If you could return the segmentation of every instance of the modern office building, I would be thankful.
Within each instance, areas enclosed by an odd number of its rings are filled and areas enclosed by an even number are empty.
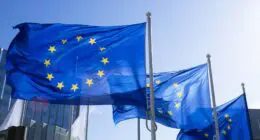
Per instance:
[[[25,125],[29,128],[27,138],[29,140],[69,140],[70,132],[69,130],[70,126],[78,116],[78,112],[79,106],[62,105],[58,105],[45,103],[33,102],[27,102],[25,110],[25,115],[23,119]],[[6,50],[1,49],[0,56],[0,62],[1,60],[0,67],[0,97],[1,95],[0,104],[0,123],[1,125],[15,102],[15,100],[11,98],[10,94],[11,94],[11,87],[5,84],[5,60]]]
[[[249,110],[250,118],[251,127],[253,138],[253,140],[260,140],[260,109],[251,109]]]

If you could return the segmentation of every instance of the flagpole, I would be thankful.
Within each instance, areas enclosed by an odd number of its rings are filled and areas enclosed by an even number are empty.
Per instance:
[[[207,60],[209,71],[210,80],[210,84],[211,88],[209,89],[211,89],[211,93],[213,105],[213,114],[215,126],[216,138],[216,140],[220,140],[219,130],[218,121],[216,107],[216,102],[215,97],[214,86],[212,72],[211,63],[210,56],[211,58],[210,54],[207,54]]]
[[[42,137],[43,133],[42,135],[43,124],[44,126],[43,121],[43,104],[44,103],[40,102],[40,111],[41,109],[40,113],[41,117],[40,115],[40,123],[39,121],[40,129],[40,137],[42,140]]]
[[[73,115],[74,109],[74,105],[71,105],[71,116],[70,120],[69,129],[68,128],[69,132],[69,139],[72,140],[73,140],[72,135],[71,137],[71,132],[73,121]]]
[[[39,109],[37,110],[41,110],[39,111],[40,115],[40,120],[38,123],[35,117],[35,127],[33,136],[33,140],[35,139],[35,136],[36,138],[40,137],[41,139],[41,134],[42,128],[40,131],[40,135],[37,135],[36,137],[37,131],[39,127],[39,124],[41,129],[42,115],[42,103],[40,102],[35,102],[35,107]]]
[[[23,126],[23,124],[25,128],[24,135],[24,140],[26,140],[27,139],[28,129],[24,124],[25,112],[26,114],[27,106],[27,102],[25,99],[23,102],[22,113],[20,122],[20,126]]]
[[[49,102],[48,105],[48,119],[46,125],[45,138],[45,140],[47,140],[48,132],[48,131],[50,120],[51,108]]]
[[[0,98],[2,101],[3,97],[6,83],[6,72],[4,75],[4,80],[2,86],[1,96]],[[2,63],[3,54],[4,50],[5,49],[1,48],[0,53],[0,63]]]
[[[64,127],[64,123],[65,109],[66,107],[64,103],[62,106],[63,107],[62,116],[62,123],[60,128],[58,129],[60,130],[62,130],[60,129]],[[62,139],[61,138],[61,135],[59,133],[58,138],[59,136],[58,140]]]
[[[247,118],[249,119],[247,119],[249,126],[249,131],[251,139],[253,139],[252,131],[250,118],[249,111],[248,107],[246,94],[245,85],[244,83],[241,83],[243,94],[245,98],[244,97],[246,108]]]
[[[87,105],[87,109],[86,122],[86,129],[85,133],[86,131],[85,140],[88,140],[88,131],[89,117],[89,105]]]
[[[25,140],[29,139],[28,138],[28,134],[29,136],[28,132],[30,127],[30,123],[28,127],[28,124],[23,125],[25,126],[24,139]],[[29,108],[28,102],[27,100],[25,112],[25,117],[27,113]],[[10,98],[12,101],[11,95]]]
[[[8,103],[8,112],[10,109],[12,100],[12,96],[10,95]]]
[[[0,54],[0,62],[2,62],[3,53],[4,49],[2,48],[1,47]]]
[[[55,115],[54,124],[53,135],[53,139],[51,140],[55,140],[55,136],[56,130],[57,125],[56,124],[58,119],[58,115],[59,105],[57,104],[55,104],[55,109],[56,107],[55,111],[56,109]]]
[[[22,113],[20,122],[20,126],[23,126],[24,124],[25,110],[25,109],[27,105],[27,101],[25,99],[23,102]]]
[[[34,128],[33,130],[31,127],[32,120],[36,121],[35,122],[33,125],[35,125],[36,128],[36,123],[37,123],[36,120],[36,110],[37,106],[36,108],[36,102],[35,101],[31,101],[29,105],[28,106],[30,105],[33,106],[33,111],[32,109],[33,113],[30,119],[29,128],[32,129],[32,132],[28,133],[29,140],[31,137],[34,138],[34,136],[36,129]]]
[[[71,105],[71,118],[69,119],[71,119],[69,123],[71,124],[69,124],[69,128],[68,131],[69,129],[68,133],[69,131],[68,137],[69,135],[69,140],[72,140],[73,139],[71,135],[71,131],[73,122],[74,106],[75,105]],[[75,66],[74,77],[77,72],[78,68],[78,61],[79,57],[77,55],[76,57]]]
[[[138,139],[136,140],[141,140],[140,135],[140,118],[138,118],[137,121],[137,137]]]
[[[6,82],[6,74],[4,74],[4,79],[2,85],[1,97],[0,97],[2,101],[4,94]]]
[[[152,53],[152,49],[151,32],[151,13],[149,12],[146,13],[147,18],[148,30],[148,46],[149,50],[148,48],[149,54],[149,71],[150,87],[150,103],[151,119],[151,140],[156,140],[156,133],[155,114],[154,101],[154,97],[153,80],[153,70]]]

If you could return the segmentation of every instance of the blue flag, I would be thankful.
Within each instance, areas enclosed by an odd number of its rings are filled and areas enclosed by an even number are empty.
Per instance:
[[[212,120],[211,109],[209,86],[208,75],[208,70],[207,63],[199,66],[192,68],[175,72],[166,72],[162,73],[154,74],[154,88],[155,100],[156,122],[172,128],[182,128],[188,130],[198,128],[203,128],[207,127],[212,124]],[[120,122],[128,119],[137,118],[149,119],[146,114],[146,109],[141,107],[130,105],[123,105],[119,106],[113,106],[113,119],[116,124]],[[151,85],[147,84],[147,88]]]
[[[218,107],[217,108],[218,117],[220,133],[220,139],[223,140],[251,140],[250,131],[250,127],[248,123],[248,119],[247,113],[248,110],[246,106],[245,99],[245,97],[246,96],[242,95],[237,98],[233,100]],[[181,130],[179,134],[177,139],[180,140],[206,140],[211,139],[209,140],[215,139],[215,129],[214,125],[212,125],[207,128],[203,129],[199,129],[190,131]]]
[[[146,23],[122,26],[110,26],[106,27],[82,25],[49,24],[24,23],[16,26],[20,31],[11,44],[8,50],[7,57],[7,66],[8,82],[12,88],[12,94],[14,98],[29,100],[39,100],[47,101],[51,103],[62,104],[136,104],[143,104],[144,97],[140,92],[141,87],[144,87],[146,83],[145,60],[145,31]]]

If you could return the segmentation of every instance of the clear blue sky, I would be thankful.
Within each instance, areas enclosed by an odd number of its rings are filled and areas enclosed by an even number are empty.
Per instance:
[[[249,107],[254,108],[260,108],[259,98],[260,99],[259,87],[260,69],[260,1],[258,0],[190,0],[41,0],[0,0],[0,47],[8,48],[10,42],[17,32],[11,27],[22,22],[58,23],[69,23],[99,25],[112,25],[129,24],[138,22],[142,22],[146,20],[145,14],[148,10],[152,12],[152,31],[154,58],[154,68],[156,72],[165,71],[177,70],[197,65],[206,62],[206,54],[211,53],[217,101],[218,105],[223,103],[241,94],[241,88],[240,84],[243,80],[246,84]],[[127,121],[116,126],[113,124],[110,106],[103,107],[99,106],[92,110],[90,117],[89,134],[89,140],[136,140],[136,120]],[[157,134],[158,140],[172,140],[176,138],[178,130],[169,128],[159,125],[159,129]],[[150,140],[150,134],[145,129],[144,121],[142,121],[142,140]]]

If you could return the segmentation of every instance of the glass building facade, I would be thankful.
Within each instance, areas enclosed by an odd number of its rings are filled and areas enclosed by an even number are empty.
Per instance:
[[[253,138],[253,140],[260,140],[260,109],[249,109],[250,119],[251,127]]]
[[[34,102],[27,102],[25,108],[25,114],[23,118],[23,125],[27,126],[28,129],[27,140],[69,140],[70,134],[70,129],[69,129],[71,125],[78,116],[79,110],[79,106],[65,105],[60,105],[44,103]],[[0,68],[0,90],[1,94],[0,105],[0,123],[2,123],[15,102],[15,99],[12,99],[10,95],[11,93],[11,87],[5,84],[6,79],[5,78],[5,60],[6,50],[1,49],[0,55],[1,59]]]

